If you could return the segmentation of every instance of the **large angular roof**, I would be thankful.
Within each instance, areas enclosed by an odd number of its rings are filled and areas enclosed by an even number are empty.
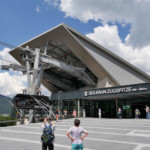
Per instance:
[[[32,39],[19,46],[24,47],[28,46],[33,49],[35,48],[39,48],[41,52],[44,52],[45,46],[48,41],[49,47],[48,54],[54,58],[67,64],[70,65],[70,64],[77,67],[82,67],[86,68],[86,71],[97,84],[94,88],[99,87],[98,86],[98,82],[100,83],[106,78],[111,81],[113,86],[126,85],[142,83],[150,82],[150,76],[140,70],[119,57],[100,45],[63,23]],[[81,79],[76,79],[66,73],[62,74],[61,70],[58,70],[54,68],[45,71],[45,75],[42,82],[50,91],[55,92],[59,91],[60,89],[59,85],[52,81],[52,77],[56,76],[59,78],[63,78],[66,80],[60,82],[64,82],[72,87],[72,84],[79,83],[75,87],[70,90],[85,88],[92,88],[94,87],[87,87],[78,81]],[[21,57],[22,51],[18,48],[14,48],[10,53],[20,64],[25,65]]]

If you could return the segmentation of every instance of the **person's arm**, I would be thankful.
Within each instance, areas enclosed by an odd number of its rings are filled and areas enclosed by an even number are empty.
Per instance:
[[[70,132],[68,132],[66,134],[68,137],[68,139],[69,137],[71,141],[74,142],[74,139],[70,136]]]
[[[54,121],[51,121],[53,134],[54,134],[55,128],[55,126]]]
[[[46,117],[43,122],[43,124],[45,124],[47,120],[46,121]]]
[[[54,127],[54,121],[51,121],[51,123]]]
[[[88,132],[84,129],[81,127],[82,129],[82,133],[84,133],[84,135],[79,139],[83,140],[88,134]]]
[[[47,122],[46,118],[45,118],[42,124],[41,129],[43,130],[45,126],[46,120]]]
[[[81,138],[82,141],[88,134],[88,132],[85,132],[85,133]]]

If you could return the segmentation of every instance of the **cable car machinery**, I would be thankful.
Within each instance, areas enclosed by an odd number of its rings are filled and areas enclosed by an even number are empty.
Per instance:
[[[22,47],[16,47],[6,43],[0,41],[0,45],[3,45],[13,49],[16,48],[21,51],[22,65],[15,64],[10,62],[6,65],[7,64],[1,64],[1,69],[9,70],[11,67],[11,69],[23,72],[23,74],[27,74],[27,80],[28,86],[27,90],[24,90],[24,95],[22,94],[24,96],[16,95],[14,100],[13,102],[15,106],[21,110],[25,109],[29,109],[30,111],[29,117],[29,121],[32,122],[34,118],[34,110],[37,109],[41,109],[45,112],[49,112],[47,113],[54,117],[55,117],[53,111],[52,113],[52,108],[48,99],[48,98],[38,95],[40,91],[41,81],[42,83],[43,72],[44,72],[44,77],[48,79],[51,82],[58,87],[58,91],[69,91],[76,90],[80,87],[95,87],[97,83],[96,84],[97,80],[96,78],[85,66],[75,55],[71,55],[70,58],[69,62],[67,63],[62,60],[60,60],[50,55],[48,55],[48,44],[49,44],[54,47],[52,49],[58,50],[60,51],[60,46],[56,46],[51,43],[47,42],[45,48],[43,52],[38,48],[32,49],[28,47],[30,46],[26,46],[26,48]],[[51,68],[59,72],[56,74],[60,76],[56,76],[53,71],[49,73],[49,77],[46,71],[46,74],[44,71],[45,70],[51,69]],[[72,65],[71,61],[72,61],[73,58],[76,62],[79,62],[81,66]],[[68,80],[65,76],[65,75],[70,78]],[[61,50],[64,56],[64,50]],[[32,104],[32,106],[28,106],[28,104]],[[25,95],[28,94],[27,98]],[[59,106],[59,102],[58,100],[58,104]],[[21,98],[22,100],[19,99]]]
[[[12,101],[15,108],[15,109],[20,116],[20,117],[24,117],[24,110],[29,110],[29,122],[34,122],[35,120],[35,110],[44,110],[42,111],[46,114],[48,114],[52,117],[55,118],[55,116],[52,110],[52,107],[49,99],[47,96],[39,95],[38,94],[42,91],[39,91],[40,89],[43,73],[44,69],[48,67],[46,63],[40,62],[40,56],[43,56],[47,58],[49,56],[43,55],[41,54],[39,49],[35,49],[35,51],[32,50],[27,47],[28,48],[18,47],[21,51],[23,51],[22,57],[22,61],[25,62],[26,66],[24,66],[14,63],[1,59],[0,58],[1,65],[0,63],[1,69],[2,70],[7,70],[11,69],[23,72],[23,74],[27,74],[27,77],[28,89],[23,89],[23,94],[17,94],[13,99],[13,101]],[[15,47],[11,45],[3,42],[0,42],[0,44],[9,47],[13,48]]]

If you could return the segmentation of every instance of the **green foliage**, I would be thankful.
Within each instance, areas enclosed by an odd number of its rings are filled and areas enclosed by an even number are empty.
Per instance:
[[[6,116],[0,115],[0,127],[5,126],[17,125],[16,124],[16,122],[11,122],[5,123],[1,123],[1,121],[9,121],[16,120],[16,118],[10,116]]]
[[[0,121],[6,121],[11,120],[15,120],[16,118],[9,116],[11,115],[6,116],[0,115]]]

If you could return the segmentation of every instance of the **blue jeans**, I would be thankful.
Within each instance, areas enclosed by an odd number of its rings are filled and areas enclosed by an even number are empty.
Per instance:
[[[118,114],[118,118],[121,119],[122,118],[122,114]]]
[[[83,150],[83,144],[72,144],[71,147],[72,145],[72,150]]]
[[[149,112],[146,112],[146,118],[149,119]]]

